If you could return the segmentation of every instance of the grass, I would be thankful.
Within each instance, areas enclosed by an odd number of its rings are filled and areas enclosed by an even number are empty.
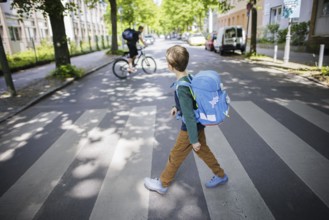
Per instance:
[[[70,78],[76,78],[74,79],[81,78],[84,74],[84,70],[82,69],[77,68],[76,66],[70,65],[63,65],[61,66],[50,73],[50,79],[51,77],[55,78],[65,80],[63,79]]]

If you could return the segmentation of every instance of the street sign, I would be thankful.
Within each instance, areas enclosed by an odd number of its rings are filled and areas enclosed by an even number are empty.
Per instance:
[[[301,0],[284,0],[283,2],[284,6],[282,16],[285,18],[299,18],[300,14],[300,10]]]

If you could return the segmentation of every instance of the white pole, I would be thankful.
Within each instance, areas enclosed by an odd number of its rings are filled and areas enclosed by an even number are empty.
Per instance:
[[[277,60],[277,55],[278,47],[276,44],[274,47],[274,62],[278,61]]]
[[[321,44],[320,47],[319,60],[318,64],[318,68],[322,68],[323,62],[324,49],[325,45],[323,44]]]
[[[209,33],[212,33],[213,31],[213,16],[212,9],[209,9],[209,20],[208,18],[209,22]]]
[[[288,64],[289,60],[290,47],[291,31],[291,18],[289,18],[288,31],[286,37],[285,49],[284,54],[284,64]]]

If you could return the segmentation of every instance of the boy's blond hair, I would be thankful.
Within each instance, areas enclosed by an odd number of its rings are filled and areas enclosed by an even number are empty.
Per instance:
[[[173,46],[168,49],[167,48],[166,57],[167,61],[172,67],[178,71],[182,72],[185,71],[189,61],[189,54],[186,48],[178,45],[174,45],[176,46]]]

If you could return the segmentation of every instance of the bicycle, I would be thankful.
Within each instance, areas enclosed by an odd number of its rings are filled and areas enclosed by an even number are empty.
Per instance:
[[[122,57],[116,59],[113,64],[112,68],[114,75],[120,79],[126,79],[131,73],[128,72],[129,67],[128,60],[129,56],[129,52],[125,52]],[[141,60],[140,64],[141,64],[143,71],[147,74],[155,73],[157,68],[157,65],[154,58],[150,56],[145,55],[144,51],[142,50],[146,47],[142,47],[137,50],[140,51],[139,55],[137,56],[135,60],[134,67],[138,65],[140,60]]]

